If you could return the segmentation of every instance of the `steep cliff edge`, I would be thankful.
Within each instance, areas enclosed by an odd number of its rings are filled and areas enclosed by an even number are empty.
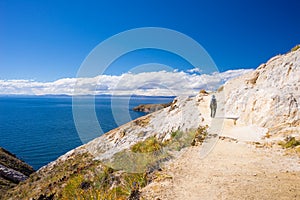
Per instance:
[[[299,183],[300,165],[299,157],[284,156],[282,150],[276,146],[275,142],[268,145],[270,139],[282,140],[286,136],[299,137],[299,116],[300,48],[287,54],[274,57],[254,71],[229,81],[215,93],[218,101],[218,108],[216,118],[211,119],[209,107],[211,94],[201,93],[194,97],[177,97],[169,106],[123,125],[86,144],[71,151],[41,169],[9,192],[5,198],[10,199],[46,198],[51,199],[131,199],[152,199],[157,197],[161,199],[218,199],[222,198],[233,199],[260,199],[270,199],[274,197],[273,193],[282,190],[278,197],[298,198],[300,189]],[[262,192],[258,192],[253,185],[258,185],[265,188]],[[197,143],[201,145],[194,147],[190,146]],[[210,192],[220,190],[215,193]]]
[[[20,160],[13,154],[3,148],[0,147],[0,197],[8,190],[12,188],[21,181],[25,181],[29,176],[31,174],[35,171],[32,167]]]

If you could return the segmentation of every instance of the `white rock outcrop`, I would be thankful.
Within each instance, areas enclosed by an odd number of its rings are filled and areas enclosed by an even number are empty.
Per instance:
[[[225,111],[226,115],[239,117],[238,122],[250,125],[254,124],[259,126],[268,128],[270,134],[300,134],[300,113],[299,109],[300,103],[300,49],[297,50],[283,55],[279,55],[272,58],[266,63],[259,66],[256,70],[231,80],[226,83],[223,90],[226,101],[225,104]]]

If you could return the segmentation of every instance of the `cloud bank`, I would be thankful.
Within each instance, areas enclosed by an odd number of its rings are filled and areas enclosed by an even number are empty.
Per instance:
[[[130,73],[126,73],[118,76],[102,75],[92,78],[65,78],[52,82],[40,82],[32,80],[0,80],[0,94],[3,95],[99,95],[103,94],[120,95],[136,95],[159,96],[167,96],[190,95],[196,94],[200,89],[215,90],[222,84],[228,80],[246,73],[253,70],[249,69],[230,70],[220,73],[216,72],[212,74],[206,74],[192,73],[197,71],[193,70],[167,72],[168,71],[148,72],[144,72],[136,74]]]

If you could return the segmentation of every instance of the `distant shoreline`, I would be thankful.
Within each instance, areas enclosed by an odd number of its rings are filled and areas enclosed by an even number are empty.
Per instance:
[[[146,98],[174,98],[177,96],[156,96],[138,95],[73,95],[75,96],[69,95],[64,95],[66,94],[58,95],[33,95],[15,94],[9,94],[5,95],[1,94],[0,97],[0,98],[5,97],[25,97],[29,98],[32,97],[43,97],[47,98],[52,97],[86,97],[97,97],[95,98],[107,97],[111,98],[112,97],[128,97],[133,98],[131,97]]]

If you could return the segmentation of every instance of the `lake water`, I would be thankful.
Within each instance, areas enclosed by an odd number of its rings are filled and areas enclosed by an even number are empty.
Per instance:
[[[82,144],[82,142],[77,132],[73,118],[72,109],[72,98],[64,96],[37,97],[27,96],[18,96],[16,97],[0,97],[0,145],[15,154],[20,158],[31,165],[37,170],[41,167],[54,160],[68,151]],[[122,116],[130,116],[132,120],[145,114],[132,111],[132,108],[140,104],[157,103],[166,103],[172,101],[174,98],[166,97],[131,97],[128,103],[128,98],[122,97],[102,97],[96,97],[95,102],[96,117],[104,133],[116,127],[131,120],[128,118],[122,118]],[[112,106],[114,111],[121,119],[116,122],[112,110]],[[89,140],[99,136],[99,134],[89,135]],[[86,103],[78,104],[81,109],[85,109]],[[83,122],[89,128],[89,122]]]

